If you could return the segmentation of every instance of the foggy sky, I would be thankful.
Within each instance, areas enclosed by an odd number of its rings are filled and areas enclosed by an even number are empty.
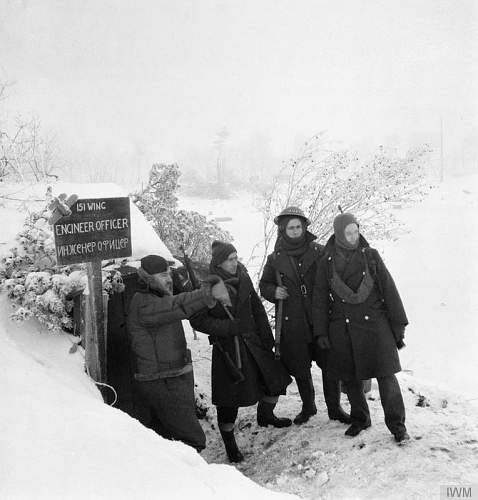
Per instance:
[[[394,142],[404,145],[417,138],[437,142],[442,117],[448,143],[473,142],[477,132],[478,36],[477,3],[472,0],[382,0],[318,1],[250,0],[246,1],[182,0],[123,1],[119,0],[54,0],[22,1],[0,0],[0,78],[16,83],[9,91],[8,109],[39,115],[44,126],[53,131],[61,142],[81,152],[145,152],[167,162],[193,156],[195,152],[211,150],[217,130],[226,125],[232,141],[238,143],[262,136],[276,155],[287,155],[299,140],[326,129],[330,137],[348,144]]]

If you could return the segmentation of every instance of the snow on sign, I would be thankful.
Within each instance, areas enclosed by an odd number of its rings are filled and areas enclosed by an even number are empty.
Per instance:
[[[117,197],[119,198],[85,199],[78,199],[71,207],[71,214],[61,217],[53,226],[57,261],[58,265],[67,265],[76,263],[89,262],[97,260],[107,260],[117,258],[128,257],[132,255],[131,237],[130,203],[129,197]]]

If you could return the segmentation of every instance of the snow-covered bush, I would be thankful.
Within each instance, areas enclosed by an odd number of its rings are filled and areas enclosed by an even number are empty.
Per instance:
[[[212,240],[232,241],[232,236],[226,231],[222,229],[213,221],[209,220],[204,216],[195,211],[179,210],[176,196],[179,184],[180,171],[178,165],[154,164],[151,170],[147,186],[139,192],[131,195],[133,201],[148,220],[152,222],[153,226],[159,235],[174,255],[181,255],[180,247],[184,247],[189,256],[196,261],[205,262],[209,260]]]
[[[48,222],[50,214],[46,206],[43,210],[29,214],[26,218],[22,229],[16,238],[17,244],[0,260],[0,287],[6,291],[14,306],[14,311],[11,316],[13,320],[21,322],[32,317],[36,318],[52,332],[72,331],[72,319],[73,297],[76,293],[80,293],[87,287],[87,277],[84,265],[56,266],[54,242],[52,229]],[[123,290],[124,286],[119,272],[113,270],[108,272],[103,271],[103,289],[109,293]]]
[[[344,212],[348,211],[357,216],[368,237],[372,240],[393,238],[400,224],[394,214],[394,209],[402,207],[422,199],[429,187],[424,184],[425,169],[431,149],[427,145],[409,150],[405,155],[401,156],[380,146],[371,158],[363,160],[351,151],[332,151],[321,135],[316,135],[306,142],[296,157],[288,160],[260,199],[260,206],[263,216],[263,238],[264,252],[260,266],[260,273],[277,234],[277,226],[273,223],[274,218],[285,206],[296,206],[301,207],[311,221],[310,230],[317,235],[319,242],[324,243],[332,231],[333,218],[339,213],[339,205]]]

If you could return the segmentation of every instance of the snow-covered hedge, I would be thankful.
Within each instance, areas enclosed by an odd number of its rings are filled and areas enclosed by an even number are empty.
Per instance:
[[[154,164],[150,172],[148,183],[141,191],[131,195],[132,200],[143,214],[149,220],[160,237],[175,256],[181,256],[181,248],[182,246],[193,260],[204,263],[210,260],[211,241],[219,240],[232,242],[233,238],[231,234],[219,226],[215,221],[211,220],[197,212],[178,209],[177,193],[179,186],[180,168],[175,164]]]
[[[35,317],[51,331],[58,332],[63,330],[71,331],[73,327],[72,320],[73,296],[84,291],[87,287],[87,279],[85,266],[81,264],[69,266],[56,266],[54,242],[52,228],[48,221],[51,214],[47,206],[43,210],[27,215],[22,229],[16,238],[16,245],[0,260],[0,287],[6,291],[12,302],[14,309],[11,315],[12,320],[21,321]],[[119,272],[114,270],[107,272],[103,271],[103,287],[106,292],[110,293],[123,290],[124,286]]]

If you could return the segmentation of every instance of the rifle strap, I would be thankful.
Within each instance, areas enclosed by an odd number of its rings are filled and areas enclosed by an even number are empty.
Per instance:
[[[308,291],[306,286],[301,278],[297,268],[297,263],[293,256],[289,256],[290,262],[299,286],[299,289],[305,318],[310,327],[313,323],[310,316],[310,312],[305,301],[305,297],[307,297]]]

